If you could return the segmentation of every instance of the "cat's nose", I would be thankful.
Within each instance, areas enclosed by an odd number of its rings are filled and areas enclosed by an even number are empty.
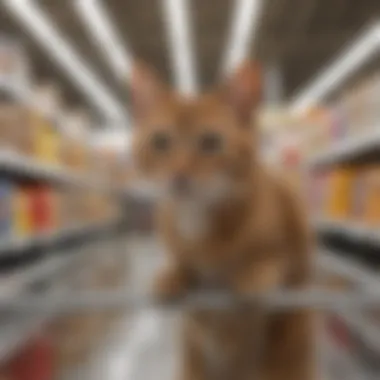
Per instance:
[[[183,195],[188,193],[190,189],[190,181],[188,177],[184,174],[180,173],[182,174],[179,174],[175,175],[172,181],[172,188],[174,192],[178,194]]]

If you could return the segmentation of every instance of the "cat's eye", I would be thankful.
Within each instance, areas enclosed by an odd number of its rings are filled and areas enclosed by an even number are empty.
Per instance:
[[[221,150],[222,146],[222,139],[220,135],[216,133],[207,133],[200,137],[199,144],[199,150],[204,153],[215,153]]]
[[[165,152],[169,150],[171,145],[171,139],[169,135],[167,133],[163,132],[156,132],[152,137],[151,142],[152,146],[156,151],[161,152]]]

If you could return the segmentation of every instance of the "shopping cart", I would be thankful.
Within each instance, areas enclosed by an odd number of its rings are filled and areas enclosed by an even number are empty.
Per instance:
[[[176,333],[180,321],[181,309],[199,307],[226,308],[237,302],[247,302],[224,295],[198,295],[174,304],[161,305],[147,295],[154,273],[161,265],[163,256],[157,242],[142,235],[128,240],[130,255],[130,275],[128,288],[108,291],[83,291],[73,295],[63,294],[59,297],[34,297],[0,300],[0,309],[26,310],[30,313],[33,309],[70,315],[75,313],[122,310],[128,317],[121,320],[92,356],[92,360],[82,363],[72,376],[78,376],[78,370],[84,378],[103,379],[112,372],[112,379],[136,379],[149,380],[154,378],[157,373],[170,375],[174,374],[180,361],[178,354],[179,337]],[[274,308],[314,307],[324,312],[318,327],[320,369],[322,378],[331,380],[354,379],[374,380],[380,378],[380,332],[375,319],[370,319],[371,314],[376,311],[373,305],[380,304],[380,281],[377,276],[365,268],[346,260],[341,259],[335,253],[323,251],[318,254],[317,266],[323,283],[326,274],[330,274],[345,280],[351,284],[350,289],[346,288],[343,292],[325,288],[297,293],[286,292],[269,294],[259,300]],[[257,297],[251,297],[257,301]]]

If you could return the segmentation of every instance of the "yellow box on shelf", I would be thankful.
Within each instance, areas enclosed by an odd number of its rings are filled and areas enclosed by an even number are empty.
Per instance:
[[[325,214],[334,219],[341,219],[348,218],[350,213],[351,196],[352,184],[355,174],[355,169],[351,167],[345,167],[334,170],[331,174],[330,187],[328,191],[328,195],[327,200]]]
[[[12,235],[16,238],[24,238],[28,237],[32,234],[33,230],[33,226],[31,213],[30,206],[30,196],[29,191],[27,187],[16,187],[14,191],[12,199],[13,207],[12,217],[13,221],[12,225],[13,227]]]
[[[367,187],[364,210],[364,222],[371,227],[380,227],[380,166],[372,168],[368,170],[366,183]]]
[[[39,160],[43,162],[55,164],[59,164],[59,157],[60,141],[59,136],[52,122],[48,120],[44,117],[37,113],[33,113],[32,118],[32,126],[34,133],[34,151],[35,157]]]

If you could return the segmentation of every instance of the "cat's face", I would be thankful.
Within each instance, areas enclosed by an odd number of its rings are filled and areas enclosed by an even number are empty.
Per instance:
[[[134,160],[140,173],[154,184],[158,195],[185,200],[193,200],[208,203],[218,202],[231,196],[243,187],[254,163],[254,136],[250,125],[250,110],[239,110],[225,91],[219,91],[193,99],[185,99],[175,95],[166,89],[150,74],[144,74],[143,83],[137,83],[133,89],[135,112],[135,118],[133,150]]]

